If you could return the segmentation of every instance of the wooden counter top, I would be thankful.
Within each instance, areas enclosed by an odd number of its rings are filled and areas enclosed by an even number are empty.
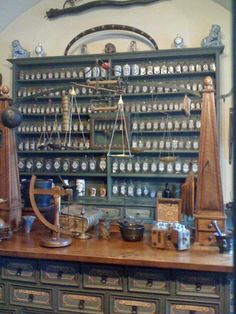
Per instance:
[[[184,251],[167,250],[155,249],[151,247],[151,243],[149,237],[149,233],[146,233],[143,241],[139,242],[126,242],[122,240],[119,233],[113,233],[110,240],[98,240],[95,234],[92,239],[84,240],[73,239],[72,245],[64,248],[44,248],[39,245],[39,239],[49,231],[42,227],[32,231],[29,235],[22,232],[18,232],[9,240],[2,241],[0,244],[0,256],[6,256],[27,258],[59,260],[109,264],[166,268],[173,269],[195,270],[204,271],[228,272],[233,272],[233,259],[232,255],[226,254],[220,254],[218,247],[202,247],[193,245],[190,250]]]

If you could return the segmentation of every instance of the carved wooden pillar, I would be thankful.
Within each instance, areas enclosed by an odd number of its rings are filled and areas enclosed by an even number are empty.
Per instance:
[[[3,126],[1,118],[1,112],[9,106],[11,102],[10,98],[5,96],[1,96],[1,90],[0,92],[0,200],[0,217],[7,223],[8,223],[13,231],[17,229],[20,225],[21,219],[21,215],[22,207],[20,189],[19,176],[17,159],[15,134],[13,129],[9,129]]]
[[[202,244],[208,245],[215,242],[214,234],[215,230],[211,223],[211,220],[217,220],[219,226],[223,231],[225,228],[225,218],[222,191],[220,167],[219,158],[217,138],[216,113],[215,108],[215,101],[213,85],[211,77],[206,77],[204,80],[204,87],[202,99],[201,125],[198,164],[198,174],[196,198],[195,218],[196,234],[196,241]]]

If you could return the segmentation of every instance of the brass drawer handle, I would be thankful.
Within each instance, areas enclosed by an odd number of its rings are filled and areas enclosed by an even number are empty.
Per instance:
[[[146,286],[148,287],[152,287],[153,285],[153,280],[151,279],[147,279]]]
[[[34,298],[34,295],[33,294],[29,294],[28,296],[28,300],[29,302],[33,302]]]
[[[107,276],[102,276],[101,278],[101,282],[102,284],[106,284],[107,282]]]
[[[61,271],[58,271],[57,276],[58,279],[62,279],[63,271],[59,270]]]
[[[133,314],[137,314],[138,312],[138,307],[136,306],[132,306],[132,310],[131,313]]]
[[[200,283],[196,283],[195,290],[198,292],[200,292],[202,288],[202,284]]]
[[[80,300],[79,303],[79,308],[80,310],[84,309],[85,300],[84,302],[84,300]]]
[[[22,274],[22,269],[20,268],[19,267],[16,271],[16,276],[21,276]]]

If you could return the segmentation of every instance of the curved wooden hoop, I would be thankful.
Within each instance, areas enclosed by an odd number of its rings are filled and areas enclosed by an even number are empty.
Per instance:
[[[58,186],[53,187],[55,188],[49,189],[35,189],[35,186],[36,176],[32,175],[30,182],[29,194],[32,207],[37,218],[48,228],[53,231],[57,233],[60,233],[71,236],[71,232],[67,230],[65,230],[49,222],[41,213],[37,206],[34,195],[51,195],[55,198],[56,197],[62,196],[66,194],[64,190]]]
[[[64,55],[67,56],[69,50],[73,44],[85,36],[89,35],[90,34],[102,31],[111,30],[118,30],[134,32],[135,33],[142,36],[148,40],[152,44],[156,51],[157,50],[159,49],[157,44],[153,38],[151,36],[144,32],[134,27],[129,26],[125,25],[115,24],[107,24],[105,25],[99,26],[88,29],[80,33],[70,41],[65,50]]]

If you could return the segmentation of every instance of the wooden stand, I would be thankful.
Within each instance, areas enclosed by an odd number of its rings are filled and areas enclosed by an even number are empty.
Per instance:
[[[0,216],[4,221],[8,223],[13,231],[18,229],[21,223],[22,207],[20,188],[19,176],[17,159],[16,148],[15,134],[13,129],[9,129],[3,126],[1,119],[1,113],[10,105],[11,99],[7,97],[0,94],[0,197],[3,201],[0,205]]]
[[[204,86],[202,102],[201,124],[199,157],[198,162],[198,175],[195,215],[196,237],[196,241],[201,244],[208,245],[215,243],[216,239],[213,233],[216,231],[211,222],[212,220],[216,220],[221,230],[225,230],[225,218],[222,191],[220,168],[218,153],[218,149],[216,123],[215,102],[213,85],[211,77],[206,77],[204,81]]]

